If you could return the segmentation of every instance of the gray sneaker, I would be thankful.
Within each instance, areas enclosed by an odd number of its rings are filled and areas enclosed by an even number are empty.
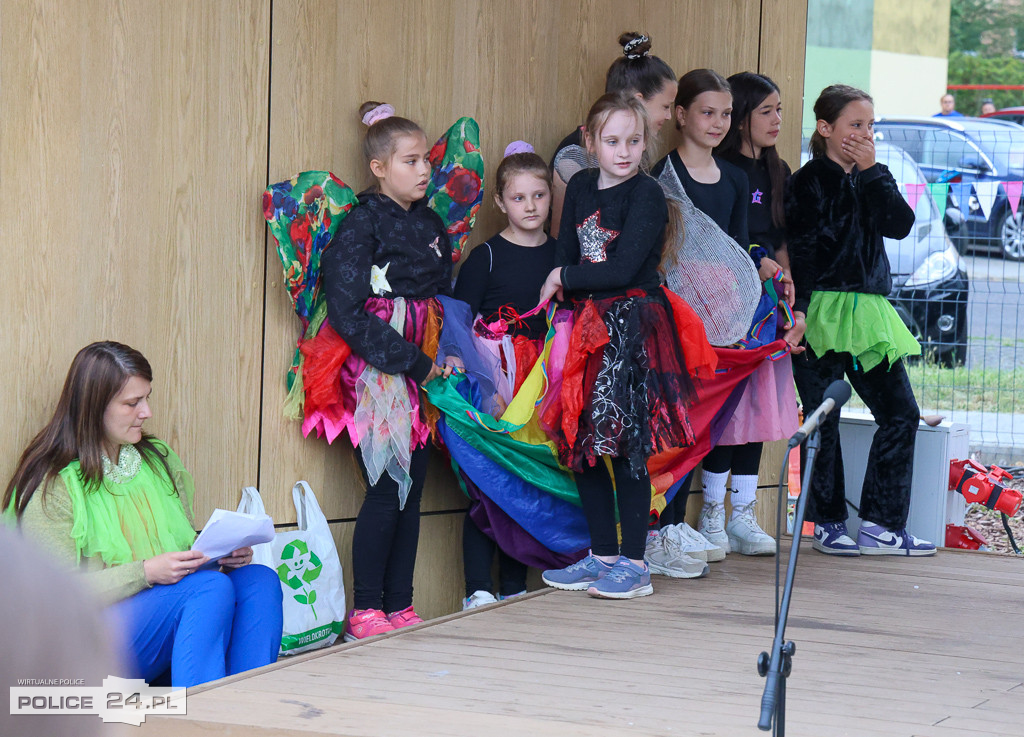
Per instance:
[[[645,560],[652,574],[658,574],[676,578],[699,578],[707,575],[709,569],[706,561],[697,559],[685,553],[671,536],[663,534],[656,537],[650,536],[645,554]]]
[[[585,558],[563,569],[553,569],[544,571],[542,575],[542,581],[549,586],[562,590],[577,591],[587,590],[591,584],[599,580],[612,570],[612,566],[601,561],[589,553]]]
[[[653,594],[653,588],[650,582],[650,572],[646,564],[642,569],[621,556],[608,573],[592,584],[587,590],[589,595],[600,598],[619,599],[629,599]]]
[[[754,512],[755,500],[736,510],[738,514],[725,526],[731,549],[744,555],[755,556],[776,554],[776,544],[775,539],[764,532],[757,522]]]
[[[672,538],[686,555],[711,563],[723,560],[726,556],[726,550],[712,543],[706,538],[684,522],[662,528],[661,534]]]
[[[729,538],[725,528],[725,509],[724,504],[717,504],[710,502],[704,502],[699,520],[697,531],[707,539],[710,543],[721,548],[727,553],[731,552]]]

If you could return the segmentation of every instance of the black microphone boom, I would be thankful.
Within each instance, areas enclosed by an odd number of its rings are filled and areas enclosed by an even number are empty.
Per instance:
[[[852,392],[850,385],[845,381],[840,379],[835,381],[826,389],[822,403],[805,421],[789,441],[788,448],[793,448],[801,444],[818,426],[830,412],[841,407],[850,399]]]

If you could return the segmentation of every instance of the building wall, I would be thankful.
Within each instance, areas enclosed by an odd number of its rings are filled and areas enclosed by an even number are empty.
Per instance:
[[[804,104],[802,126],[807,136],[814,129],[813,102],[824,87],[836,83],[850,84],[866,90],[873,96],[877,115],[931,115],[939,110],[939,99],[945,91],[947,79],[950,0],[809,0]]]
[[[110,337],[145,352],[155,371],[152,431],[175,447],[197,478],[197,522],[217,507],[234,508],[242,485],[257,485],[277,522],[295,522],[289,489],[299,477],[309,480],[334,528],[347,571],[351,533],[362,492],[351,448],[306,438],[281,415],[285,378],[299,328],[282,286],[280,266],[260,211],[260,196],[266,185],[302,170],[327,167],[353,185],[362,184],[356,107],[365,99],[385,99],[436,137],[459,115],[479,120],[486,165],[492,173],[508,140],[529,139],[544,156],[581,120],[590,102],[603,90],[604,71],[620,50],[614,39],[625,29],[647,30],[656,52],[679,72],[710,65],[725,74],[757,68],[780,81],[785,99],[801,98],[805,3],[799,0],[763,4],[758,0],[507,1],[263,0],[161,2],[157,0],[84,0],[78,3],[6,0],[0,7],[0,193],[9,210],[0,224],[4,266],[13,277],[0,300],[0,370],[7,377],[0,392],[0,412],[11,420],[0,442],[0,476],[8,479],[20,451],[52,412],[70,358],[87,342]],[[461,594],[461,522],[465,503],[442,460],[433,459],[425,500],[417,604],[427,616],[454,610]],[[499,217],[487,198],[474,243],[496,230]],[[785,128],[780,150],[791,162],[797,156],[798,130]]]

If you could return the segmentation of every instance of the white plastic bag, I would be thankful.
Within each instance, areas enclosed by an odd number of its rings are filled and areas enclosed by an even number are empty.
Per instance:
[[[291,655],[331,645],[341,633],[345,622],[345,595],[341,564],[328,524],[309,485],[303,480],[293,486],[293,498],[297,514],[298,530],[277,533],[273,542],[254,546],[253,563],[265,565],[277,571],[283,589],[284,632],[282,636],[281,655]],[[266,513],[258,490],[253,487],[244,487],[238,511],[253,514]]]

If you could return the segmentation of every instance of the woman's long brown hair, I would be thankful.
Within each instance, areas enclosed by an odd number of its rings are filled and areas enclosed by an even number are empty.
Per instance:
[[[79,351],[71,364],[53,416],[22,453],[14,474],[6,486],[1,509],[6,510],[14,498],[17,515],[21,515],[32,496],[63,468],[76,459],[80,462],[81,471],[89,488],[98,489],[103,477],[102,458],[105,433],[103,419],[106,408],[131,377],[136,376],[152,382],[151,365],[140,352],[128,346],[111,341],[91,343]],[[136,446],[149,465],[158,460],[173,482],[165,457],[153,444],[147,434]]]

